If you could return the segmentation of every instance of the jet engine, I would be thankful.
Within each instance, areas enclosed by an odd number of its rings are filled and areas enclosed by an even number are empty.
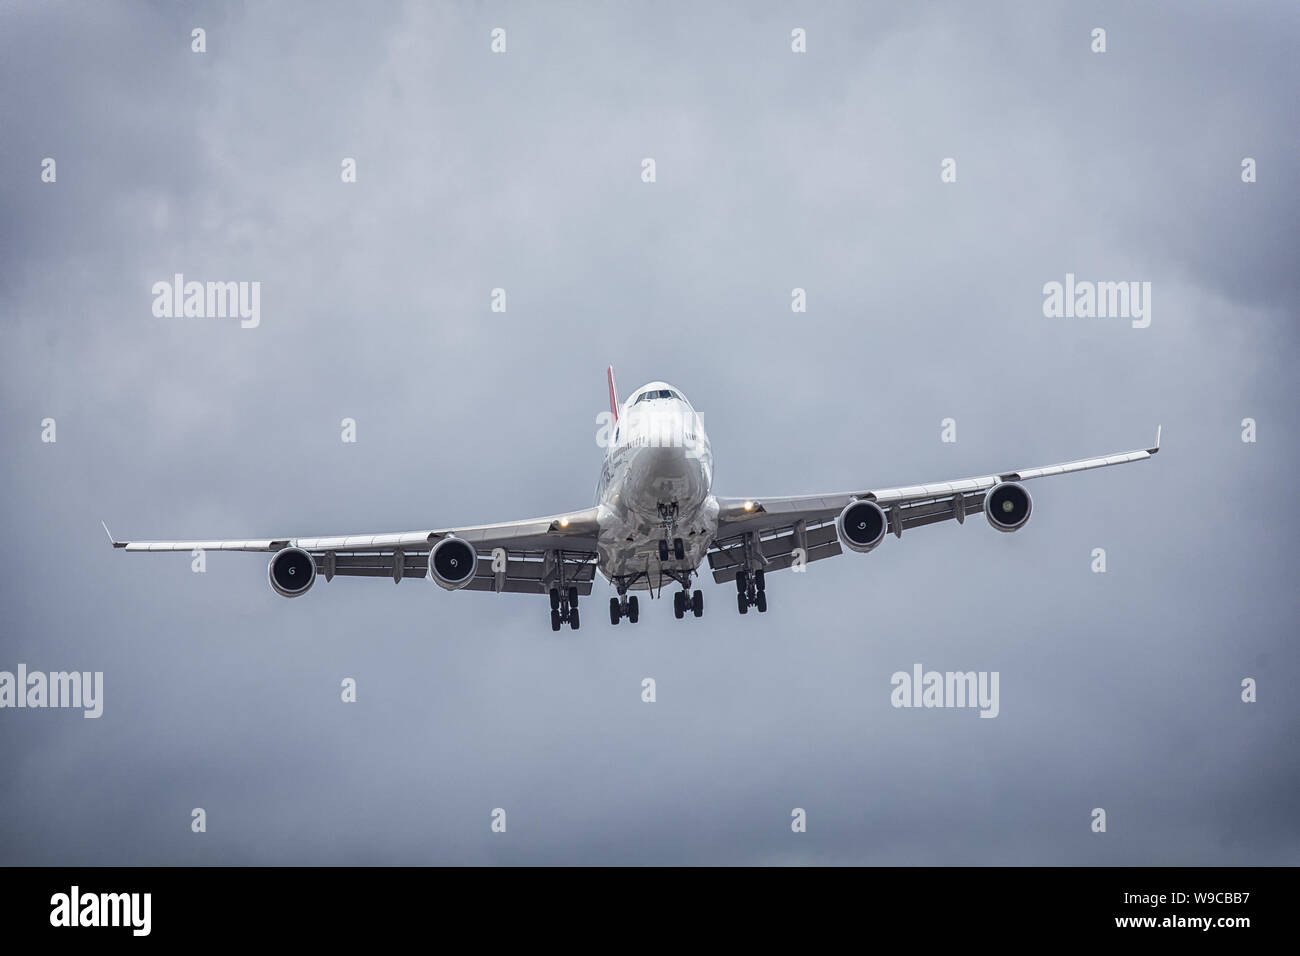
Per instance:
[[[1023,486],[1015,482],[1002,482],[993,487],[986,495],[983,509],[989,524],[994,528],[1003,532],[1014,532],[1023,526],[1029,519],[1032,508],[1032,498]]]
[[[847,505],[836,519],[836,525],[838,536],[845,546],[854,551],[862,553],[869,552],[881,543],[888,531],[888,522],[885,512],[876,502],[869,500],[856,500]]]
[[[268,577],[270,585],[275,592],[287,598],[297,597],[307,592],[313,586],[316,576],[316,567],[314,558],[306,551],[296,547],[288,547],[277,552],[268,564]]]
[[[462,539],[450,535],[441,539],[432,549],[429,556],[428,577],[441,587],[448,590],[461,589],[470,583],[476,573],[478,561],[477,553],[473,546]]]

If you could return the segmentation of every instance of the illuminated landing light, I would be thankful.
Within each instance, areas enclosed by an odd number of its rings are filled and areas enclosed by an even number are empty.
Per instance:
[[[754,501],[745,501],[743,505],[743,509],[747,512],[753,510],[754,506]]]

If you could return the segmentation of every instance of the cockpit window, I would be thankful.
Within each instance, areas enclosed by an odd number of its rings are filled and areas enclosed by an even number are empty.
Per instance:
[[[638,404],[646,400],[659,399],[674,399],[679,397],[674,391],[667,389],[654,390],[652,389],[642,393],[633,404]]]

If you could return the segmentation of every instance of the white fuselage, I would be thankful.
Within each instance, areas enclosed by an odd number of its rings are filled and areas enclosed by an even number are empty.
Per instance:
[[[698,568],[716,534],[718,504],[711,494],[713,463],[709,443],[698,414],[678,389],[657,381],[634,391],[623,406],[606,443],[606,455],[596,493],[599,521],[599,571],[612,582],[634,589],[657,588],[672,580],[659,570],[689,571]],[[659,541],[681,537],[686,557],[660,562]]]

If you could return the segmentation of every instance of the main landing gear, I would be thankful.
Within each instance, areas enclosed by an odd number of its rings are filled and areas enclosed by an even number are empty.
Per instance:
[[[639,605],[637,596],[628,596],[628,589],[644,576],[646,572],[634,572],[634,573],[618,576],[611,579],[617,590],[618,596],[610,599],[609,607],[611,624],[616,625],[623,619],[627,619],[630,623],[635,624],[639,619]]]
[[[551,610],[551,631],[559,631],[563,622],[567,622],[573,630],[579,629],[580,621],[578,602],[578,592],[576,586],[570,586],[563,593],[558,587],[549,588],[549,594]]]
[[[702,591],[691,589],[692,580],[696,572],[690,569],[686,569],[661,566],[659,570],[661,595],[665,580],[675,582],[683,589],[673,595],[674,616],[680,620],[689,612],[698,618],[703,614],[704,597]]]
[[[688,610],[697,618],[701,617],[703,612],[703,592],[699,590],[688,592],[684,590],[674,593],[674,617],[681,620]]]
[[[749,607],[755,606],[761,614],[767,612],[767,601],[765,591],[765,579],[763,569],[758,569],[751,574],[744,571],[738,572],[736,577],[737,599],[738,610],[741,615],[746,614]]]
[[[635,595],[628,598],[625,594],[618,597],[611,597],[610,602],[610,619],[612,624],[617,625],[624,617],[631,623],[636,624],[639,618],[639,610],[638,599]]]

